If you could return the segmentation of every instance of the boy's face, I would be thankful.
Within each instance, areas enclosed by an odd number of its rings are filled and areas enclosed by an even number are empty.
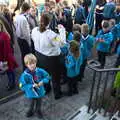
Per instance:
[[[34,71],[36,67],[36,63],[34,62],[35,63],[30,63],[25,66],[31,71]]]

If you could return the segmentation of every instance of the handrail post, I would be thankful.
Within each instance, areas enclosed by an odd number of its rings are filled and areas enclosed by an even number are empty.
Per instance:
[[[102,99],[101,97],[102,101],[100,105],[99,112],[101,112],[101,108],[103,104],[104,100],[105,93],[107,85],[109,72],[107,72],[106,75],[106,77],[103,90]]]
[[[93,94],[95,82],[96,75],[96,71],[94,71],[92,84],[91,89],[89,101],[88,108],[88,114],[90,112],[92,101]]]
[[[96,93],[95,98],[95,106],[94,111],[96,110],[98,103],[97,105],[98,100],[98,96],[99,92],[100,84],[102,76],[102,72],[100,72],[98,81]]]

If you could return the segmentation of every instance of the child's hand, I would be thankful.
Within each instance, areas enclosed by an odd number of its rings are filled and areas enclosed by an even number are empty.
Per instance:
[[[104,40],[103,39],[99,39],[99,42],[104,42]]]
[[[43,86],[43,82],[42,81],[38,83],[38,87]]]
[[[38,87],[38,84],[34,83],[33,87]]]

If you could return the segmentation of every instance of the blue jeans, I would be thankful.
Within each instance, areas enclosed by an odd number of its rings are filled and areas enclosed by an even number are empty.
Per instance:
[[[12,87],[15,86],[15,74],[13,70],[9,70],[7,71],[8,81],[8,86]]]

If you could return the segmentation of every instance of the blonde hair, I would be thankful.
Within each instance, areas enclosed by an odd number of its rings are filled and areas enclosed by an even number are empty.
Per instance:
[[[69,1],[65,0],[61,3],[65,6],[63,7],[68,7],[68,2]]]
[[[89,28],[88,24],[82,24],[81,27],[81,33],[84,34],[89,34]]]
[[[29,54],[28,54],[24,57],[24,61],[25,65],[32,64],[33,63],[37,63],[37,59],[36,56],[31,53]]]

